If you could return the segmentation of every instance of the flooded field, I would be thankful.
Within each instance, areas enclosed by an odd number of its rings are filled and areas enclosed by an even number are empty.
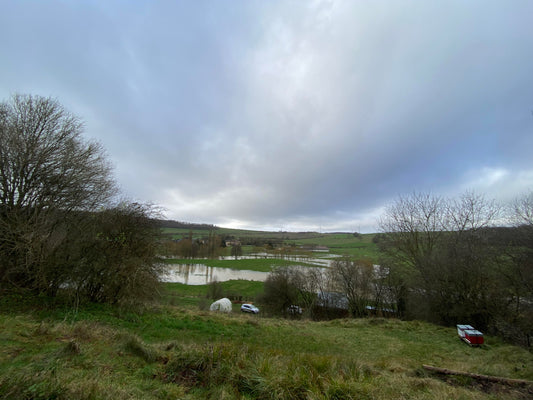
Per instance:
[[[214,267],[210,267],[203,264],[180,264],[169,267],[168,273],[164,276],[163,281],[170,282],[183,283],[189,285],[204,285],[214,281],[221,282],[231,280],[248,280],[264,282],[268,276],[267,272],[254,271],[248,270],[240,270],[228,268]]]
[[[163,281],[168,282],[182,283],[189,285],[204,285],[214,281],[222,282],[230,280],[248,280],[264,282],[268,276],[268,272],[264,272],[244,269],[236,269],[221,267],[212,267],[201,263],[195,262],[196,263],[173,264],[168,266],[168,272],[162,277]],[[287,260],[309,264],[324,268],[328,268],[332,262],[332,258],[322,258],[300,257],[286,257]],[[238,257],[238,260],[250,260],[267,258],[272,259],[272,263],[275,264],[277,258],[264,254],[257,254],[255,255]],[[230,262],[235,257],[221,257],[220,259]]]

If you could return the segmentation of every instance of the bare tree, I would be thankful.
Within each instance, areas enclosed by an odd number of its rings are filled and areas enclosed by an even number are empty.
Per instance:
[[[512,218],[515,224],[519,226],[523,225],[533,227],[533,191],[520,197],[515,200],[512,205]]]
[[[294,303],[296,305],[302,307],[307,315],[313,316],[313,311],[318,297],[318,293],[323,289],[327,279],[327,275],[322,268],[318,268],[298,266],[291,267],[291,281],[293,285],[297,290],[298,296]]]
[[[403,270],[415,298],[412,303],[417,307],[425,304],[429,305],[431,314],[443,323],[455,323],[459,320],[468,320],[480,326],[486,326],[494,314],[502,291],[496,275],[497,258],[486,238],[487,228],[492,226],[499,216],[499,207],[495,203],[473,193],[466,193],[458,199],[445,199],[428,195],[415,194],[410,197],[401,198],[389,206],[380,227],[389,239],[381,244],[387,251],[391,269],[398,271]]]
[[[489,227],[495,223],[501,214],[501,207],[493,200],[488,200],[482,195],[471,192],[466,192],[457,199],[451,199],[446,202],[446,222],[444,226],[445,230],[456,232],[462,234],[473,234],[484,228]]]
[[[241,257],[243,253],[241,244],[240,243],[236,243],[232,245],[231,250],[231,256],[232,256],[236,257],[235,258],[236,261],[240,255]]]
[[[446,233],[440,246],[439,258],[435,264],[438,272],[432,274],[432,285],[437,294],[433,303],[444,321],[448,323],[456,323],[462,320],[469,320],[483,329],[489,326],[505,302],[497,267],[500,262],[498,253],[493,245],[488,240],[490,230],[499,219],[501,209],[495,201],[486,199],[483,195],[468,192],[456,199],[448,199],[447,204],[447,218]]]
[[[82,124],[79,119],[68,112],[55,100],[36,96],[14,95],[10,103],[0,103],[0,137],[2,144],[0,151],[0,178],[2,206],[11,209],[23,209],[42,210],[51,208],[65,210],[89,210],[105,203],[113,193],[114,184],[110,174],[111,169],[101,146],[95,142],[89,142],[82,139]]]
[[[445,229],[446,210],[444,199],[438,196],[433,196],[429,194],[414,193],[413,195],[401,197],[386,208],[384,216],[380,219],[380,230],[388,235],[388,244],[397,250],[396,257],[418,269],[423,269],[431,259],[436,245],[440,239]]]
[[[303,308],[306,313],[311,316],[320,290],[325,290],[324,286],[327,275],[319,268],[314,268],[298,266],[292,266],[288,267],[277,267],[270,273],[264,285],[264,292],[258,299],[272,313],[283,315],[294,315],[294,310],[296,307],[291,308],[291,306],[297,306]]]
[[[298,301],[298,297],[299,293],[298,288],[295,284],[295,270],[289,267],[278,267],[271,271],[264,284],[264,292],[258,297],[258,301],[264,305],[267,310],[275,314],[281,314],[283,315],[287,313],[287,308]]]
[[[331,269],[332,279],[336,286],[337,291],[346,295],[348,302],[349,312],[355,317],[361,317],[366,314],[365,309],[366,305],[372,300],[373,288],[372,288],[374,277],[373,265],[370,261],[364,260],[352,260],[347,258],[340,260],[335,260],[332,265]]]
[[[79,241],[75,246],[81,252],[71,265],[69,277],[70,286],[75,287],[80,297],[85,297],[95,302],[122,303],[130,304],[152,299],[158,294],[161,273],[164,267],[157,254],[160,231],[153,217],[156,211],[152,206],[136,203],[122,202],[117,205],[93,214],[86,225],[84,231],[79,237]]]
[[[499,328],[505,336],[529,347],[533,346],[533,191],[519,197],[510,205],[509,218],[514,226],[512,241],[507,253],[511,263],[502,265],[502,273],[507,282],[512,300],[511,306],[505,319],[501,321]]]
[[[79,119],[68,112],[55,100],[38,96],[14,95],[9,102],[0,103],[0,192],[0,282],[48,291],[50,286],[57,287],[58,282],[51,283],[46,261],[64,241],[68,230],[66,226],[68,219],[78,217],[84,212],[94,210],[105,203],[114,193],[114,183],[111,177],[111,168],[99,143],[82,140],[82,124]]]

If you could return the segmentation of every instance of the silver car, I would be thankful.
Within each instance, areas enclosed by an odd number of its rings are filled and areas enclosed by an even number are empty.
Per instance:
[[[259,309],[255,306],[251,304],[242,304],[241,309],[242,312],[254,313],[255,314],[259,313]]]

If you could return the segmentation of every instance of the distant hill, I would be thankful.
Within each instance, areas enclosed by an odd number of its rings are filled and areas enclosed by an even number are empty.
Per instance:
[[[211,230],[218,229],[218,227],[212,224],[208,224],[192,223],[179,221],[171,220],[156,219],[156,222],[163,228],[189,229],[194,230]]]

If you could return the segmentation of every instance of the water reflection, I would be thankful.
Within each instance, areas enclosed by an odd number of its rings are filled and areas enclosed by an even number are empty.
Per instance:
[[[263,259],[282,260],[286,260],[310,264],[322,267],[330,267],[335,258],[341,257],[341,256],[334,254],[329,255],[323,258],[318,258],[306,256],[296,255],[289,255],[277,256],[267,253],[255,253],[248,256],[238,256],[237,258],[234,256],[220,256],[219,259],[221,260],[250,259]]]
[[[177,264],[168,266],[168,270],[162,281],[169,282],[183,283],[189,285],[203,285],[208,284],[216,280],[220,282],[231,280],[248,280],[264,282],[269,273],[249,270],[239,270],[227,268],[215,267],[209,267],[203,264]]]

